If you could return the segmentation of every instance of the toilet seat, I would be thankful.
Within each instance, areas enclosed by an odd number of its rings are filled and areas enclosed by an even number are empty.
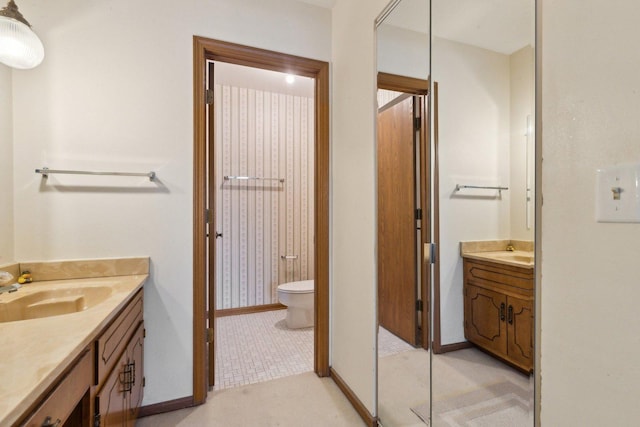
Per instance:
[[[310,293],[314,292],[314,280],[306,280],[304,281],[290,282],[282,284],[278,286],[278,290],[288,293]]]

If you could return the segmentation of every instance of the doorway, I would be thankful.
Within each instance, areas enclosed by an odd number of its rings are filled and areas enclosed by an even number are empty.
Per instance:
[[[315,315],[314,342],[314,371],[320,376],[329,376],[328,344],[329,340],[328,238],[329,198],[329,113],[328,102],[329,96],[328,63],[195,36],[194,41],[194,270],[193,282],[194,318],[193,341],[194,351],[193,404],[199,404],[205,401],[209,387],[213,385],[215,373],[215,292],[207,292],[215,286],[215,266],[216,250],[215,227],[216,207],[213,186],[206,185],[215,173],[215,151],[208,148],[214,146],[215,130],[208,132],[207,123],[214,123],[215,106],[213,102],[214,98],[208,78],[211,61],[233,64],[309,77],[315,79],[314,96],[314,107],[315,111],[313,184],[314,192],[314,276],[315,284],[314,311]]]

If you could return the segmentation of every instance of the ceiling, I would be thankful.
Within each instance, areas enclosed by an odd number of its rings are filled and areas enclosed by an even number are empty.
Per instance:
[[[439,37],[487,49],[506,54],[510,54],[528,45],[533,45],[535,32],[534,9],[534,0],[437,0],[432,3],[433,23],[433,34]]]
[[[534,43],[534,0],[432,0],[433,32],[435,36],[483,48],[506,54],[510,54],[523,47]],[[383,23],[423,33],[428,32],[429,5],[427,0],[402,0]],[[338,0],[298,0],[306,3],[331,9]]]

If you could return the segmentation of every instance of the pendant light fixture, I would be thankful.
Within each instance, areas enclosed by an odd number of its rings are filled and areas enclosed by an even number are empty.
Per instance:
[[[17,6],[13,0],[9,0],[8,4],[4,8],[0,10],[0,62],[17,69],[28,69],[33,68],[40,64],[44,57],[44,48],[38,36],[31,30],[31,26],[19,11]]]

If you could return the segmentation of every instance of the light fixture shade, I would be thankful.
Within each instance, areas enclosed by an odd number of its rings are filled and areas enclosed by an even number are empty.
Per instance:
[[[44,57],[44,48],[42,43],[38,37],[31,29],[26,20],[17,12],[17,8],[11,0],[9,5],[1,11],[0,16],[0,62],[14,68],[23,69],[27,69],[34,68],[42,62]],[[18,13],[17,19],[11,16],[6,16],[7,7],[15,6],[15,11],[9,11]]]

